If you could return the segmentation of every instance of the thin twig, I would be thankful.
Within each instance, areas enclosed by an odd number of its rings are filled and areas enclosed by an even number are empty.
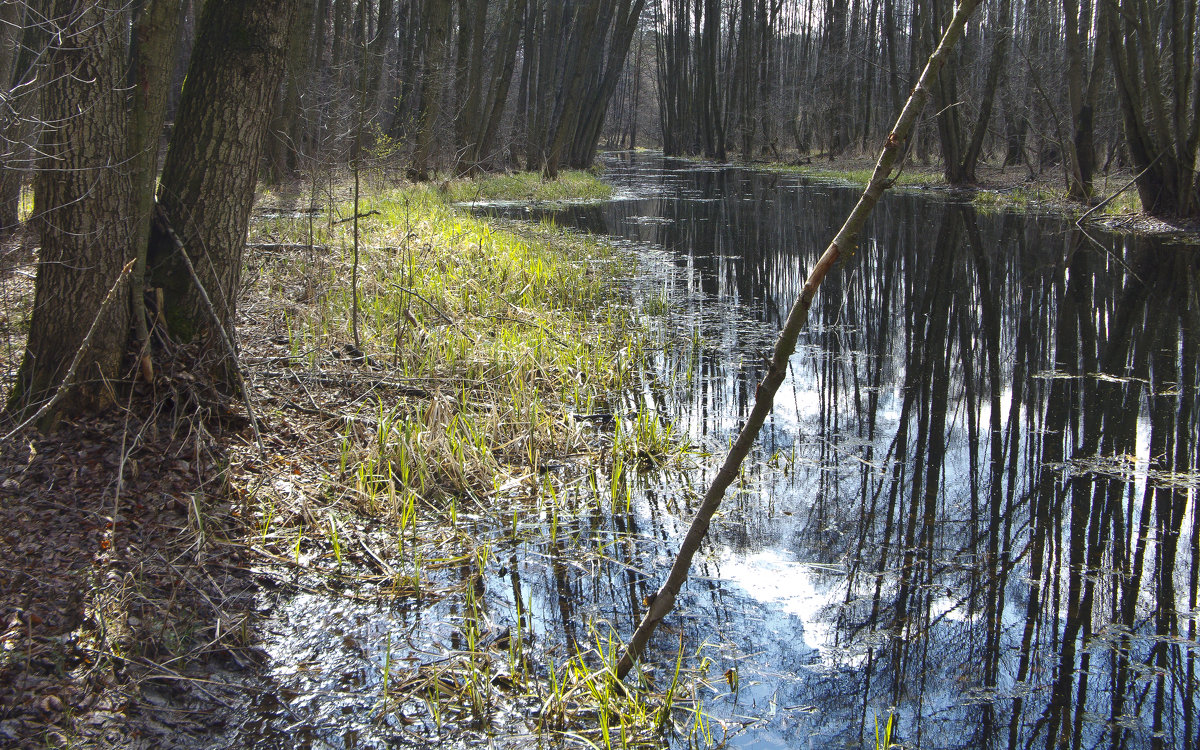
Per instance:
[[[256,444],[261,455],[265,455],[265,449],[247,387],[241,372],[236,349],[223,324],[180,239],[174,230],[163,208],[159,204],[156,208],[157,216],[181,256],[193,282],[214,322],[232,361],[232,370],[237,380],[237,384],[255,437]]]
[[[376,210],[372,210],[364,213],[356,213],[350,217],[332,222],[335,226],[340,224],[367,217],[380,214],[380,211]]]
[[[475,343],[474,339],[458,322],[454,320],[430,301],[415,290],[393,283],[390,285],[403,292],[413,295],[422,301],[449,324],[457,329],[469,340]]]
[[[1150,164],[1126,183],[1116,192],[1087,211],[1077,220],[1076,225],[1082,230],[1082,222],[1089,216],[1096,211],[1101,209],[1110,203],[1134,184],[1161,159],[1166,152],[1164,151],[1159,154]]]

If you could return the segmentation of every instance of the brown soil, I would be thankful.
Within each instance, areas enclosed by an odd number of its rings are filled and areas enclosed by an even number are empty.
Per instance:
[[[246,545],[248,510],[243,501],[269,477],[241,403],[208,388],[191,352],[158,348],[154,383],[114,383],[122,402],[89,419],[62,422],[45,435],[30,428],[15,434],[12,419],[0,419],[0,628],[0,748],[83,747],[202,748],[231,746],[238,724],[255,718],[249,709],[259,698],[258,654],[253,643],[252,619],[260,602],[263,556]],[[5,237],[0,272],[3,313],[0,323],[0,366],[6,394],[16,374],[33,290],[34,255],[25,249],[29,237]],[[322,441],[283,418],[262,422],[276,473],[303,473],[288,455],[311,454]],[[252,352],[270,346],[264,328],[245,318],[242,341]],[[253,394],[259,404],[276,400],[262,391]],[[187,369],[170,363],[193,362]]]
[[[214,390],[194,352],[172,347],[160,337],[152,386],[130,378],[114,385],[122,400],[94,418],[63,422],[46,435],[30,429],[14,434],[11,418],[0,422],[0,606],[0,747],[208,748],[237,746],[244,736],[257,736],[264,747],[291,747],[291,740],[250,725],[277,710],[262,670],[254,623],[291,584],[292,562],[262,543],[252,503],[266,496],[278,513],[271,522],[277,527],[312,521],[310,508],[291,495],[319,496],[328,476],[336,475],[339,437],[367,400],[413,395],[413,388],[391,382],[341,349],[313,353],[321,378],[306,378],[307,361],[298,374],[278,328],[283,312],[307,292],[248,279],[239,306],[240,355],[263,444],[260,451],[242,401]],[[9,392],[23,349],[35,264],[26,236],[8,236],[0,256],[0,391]],[[345,528],[340,539],[349,565],[370,569],[379,563],[362,553],[365,528]],[[287,263],[296,247],[265,245],[248,250],[248,262]]]

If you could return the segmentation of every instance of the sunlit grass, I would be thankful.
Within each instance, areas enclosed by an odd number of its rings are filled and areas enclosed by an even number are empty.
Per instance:
[[[451,202],[462,202],[490,200],[549,201],[576,200],[603,200],[612,196],[612,187],[587,171],[563,170],[555,180],[546,180],[537,172],[519,172],[500,174],[490,174],[479,177],[450,179],[439,183],[445,198]]]
[[[1039,205],[1054,204],[1062,204],[1066,199],[1061,192],[1047,188],[1034,186],[1028,187],[1020,186],[1012,189],[1002,190],[981,189],[976,191],[972,199],[973,204],[979,208],[1026,208]]]
[[[18,220],[22,222],[27,221],[32,214],[34,206],[34,200],[32,188],[25,184],[21,189],[18,207]]]
[[[616,458],[642,468],[657,467],[679,459],[692,450],[689,438],[656,412],[643,408],[627,423],[618,421],[614,437],[613,453]]]
[[[363,200],[359,213],[378,212],[360,220],[359,327],[362,353],[391,377],[416,384],[427,394],[363,412],[343,430],[342,474],[371,512],[395,515],[406,490],[424,497],[490,491],[495,477],[538,456],[566,455],[584,449],[581,429],[568,418],[571,412],[589,410],[621,390],[637,370],[638,330],[615,291],[614,278],[631,272],[631,260],[603,243],[547,225],[498,228],[451,207],[434,186],[380,189]],[[285,320],[291,353],[335,351],[350,343],[349,326],[353,296],[348,277],[352,224],[323,222],[314,229],[313,245],[327,249],[310,257],[263,257],[261,274],[282,287],[301,287],[308,304],[292,306]],[[307,243],[308,223],[303,218],[263,220],[257,230],[280,243]],[[338,215],[350,215],[351,207],[341,206]]]
[[[815,180],[835,182],[864,187],[868,184],[873,174],[874,167],[854,169],[827,169],[809,165],[772,164],[765,167],[770,171],[798,175]],[[938,173],[925,170],[907,170],[899,172],[895,184],[900,187],[911,187],[941,185],[945,184],[943,177]]]
[[[1140,213],[1143,209],[1139,194],[1135,188],[1131,187],[1118,195],[1105,205],[1101,212],[1107,215],[1126,215]]]
[[[614,512],[629,512],[631,469],[666,465],[689,449],[687,440],[651,410],[624,420],[614,415],[642,374],[651,340],[637,309],[617,293],[617,283],[636,269],[627,251],[551,224],[493,224],[450,204],[451,192],[436,183],[390,185],[375,177],[359,204],[358,349],[351,347],[353,224],[344,181],[325,192],[340,198],[319,214],[270,210],[253,227],[249,274],[269,291],[256,313],[276,322],[271,342],[295,375],[319,375],[325,381],[370,384],[365,396],[343,398],[308,428],[325,439],[318,490],[302,499],[268,491],[257,495],[249,537],[279,561],[335,577],[362,576],[362,550],[377,549],[372,575],[381,598],[452,598],[461,613],[462,646],[436,670],[399,668],[389,640],[380,663],[383,687],[377,711],[414,698],[423,701],[438,732],[464,720],[483,727],[501,704],[536,700],[541,732],[583,737],[599,746],[657,746],[665,732],[693,736],[708,725],[677,671],[670,685],[621,687],[611,675],[620,641],[611,633],[573,654],[542,654],[518,617],[504,652],[488,646],[486,612],[472,581],[483,579],[492,541],[478,536],[480,518],[515,541],[543,535],[584,558],[605,556],[575,520],[610,494]],[[681,712],[700,717],[684,726],[675,719]],[[584,476],[593,477],[590,493],[580,490]]]

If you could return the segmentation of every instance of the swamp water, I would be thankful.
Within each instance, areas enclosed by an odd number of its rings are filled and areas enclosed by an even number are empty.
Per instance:
[[[716,518],[689,582],[647,654],[652,681],[666,691],[679,653],[694,689],[674,714],[673,745],[779,748],[873,748],[876,727],[894,715],[893,741],[920,748],[1200,748],[1197,535],[1200,320],[1200,252],[1181,243],[1079,230],[1059,217],[1007,211],[982,213],[955,199],[909,192],[885,196],[855,251],[825,281],[755,453]],[[260,710],[259,744],[296,747],[491,746],[588,747],[599,736],[537,731],[544,705],[532,700],[497,713],[488,705],[437,716],[438,691],[486,694],[435,669],[490,638],[560,669],[579,651],[613,649],[634,630],[751,400],[778,329],[810,268],[857,198],[857,190],[790,177],[626,154],[602,160],[618,197],[601,204],[534,209],[494,206],[479,210],[504,217],[546,219],[626,243],[641,259],[628,293],[661,345],[648,353],[641,390],[616,415],[655,414],[698,453],[656,470],[614,460],[588,477],[551,466],[540,513],[460,513],[487,555],[446,566],[444,577],[477,578],[467,598],[393,607],[302,593],[268,615],[266,643],[274,695]],[[419,696],[408,705],[383,702],[384,686],[420,674]],[[512,655],[487,677],[492,686],[531,666]],[[620,717],[604,716],[610,745],[621,746]]]

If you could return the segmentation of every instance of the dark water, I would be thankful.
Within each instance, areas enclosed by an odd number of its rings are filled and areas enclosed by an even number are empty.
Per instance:
[[[711,674],[712,690],[702,695],[715,740],[736,747],[860,747],[874,744],[874,719],[894,710],[899,742],[921,748],[1200,748],[1197,535],[1200,314],[1197,249],[1177,242],[1081,231],[1058,217],[980,211],[944,195],[887,195],[854,253],[826,280],[745,480],[734,487],[680,602],[655,640],[650,660],[669,670],[679,648]],[[664,346],[652,355],[640,398],[717,455],[697,460],[696,470],[622,476],[625,502],[602,505],[559,533],[594,550],[585,559],[542,537],[495,549],[512,581],[498,608],[520,599],[529,626],[547,640],[582,641],[633,632],[644,596],[658,587],[697,501],[748,406],[776,331],[817,257],[857,198],[858,191],[734,168],[710,168],[646,156],[612,155],[604,164],[620,195],[612,202],[534,212],[561,223],[634,243],[644,269],[631,291]],[[731,668],[738,674],[736,694],[721,675]]]

